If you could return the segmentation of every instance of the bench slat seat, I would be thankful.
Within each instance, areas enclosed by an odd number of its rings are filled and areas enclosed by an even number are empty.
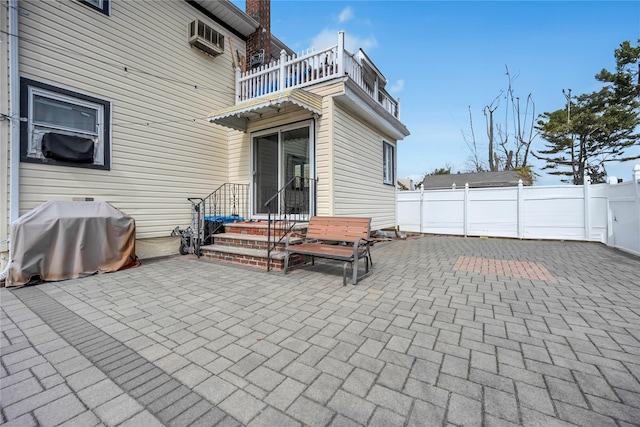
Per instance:
[[[354,285],[361,279],[371,274],[372,261],[370,251],[370,218],[336,217],[321,217],[313,216],[309,223],[305,240],[301,244],[289,245],[289,239],[286,240],[284,274],[288,272],[289,256],[295,254],[310,256],[313,264],[316,257],[345,261],[343,268],[343,284],[346,285],[346,274],[348,264],[352,266]],[[358,262],[361,258],[365,260],[365,273],[358,277]]]
[[[353,260],[353,246],[341,246],[324,244],[304,243],[299,245],[295,245],[291,250],[298,254],[322,256],[328,258],[339,260]],[[363,252],[364,250],[359,251]]]

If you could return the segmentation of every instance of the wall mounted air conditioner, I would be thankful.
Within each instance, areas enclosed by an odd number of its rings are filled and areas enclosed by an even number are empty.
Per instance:
[[[265,53],[264,49],[260,49],[260,51],[251,55],[250,60],[250,67],[252,68],[260,66],[264,64],[265,60]]]
[[[216,31],[212,28],[201,21],[196,19],[189,26],[189,43],[193,46],[212,56],[216,56],[224,52],[224,36]]]

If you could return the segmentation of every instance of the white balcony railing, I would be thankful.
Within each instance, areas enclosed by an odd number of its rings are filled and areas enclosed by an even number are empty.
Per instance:
[[[337,45],[318,51],[312,51],[308,50],[302,54],[289,56],[283,49],[279,60],[243,73],[240,69],[236,69],[236,104],[238,104],[276,92],[280,92],[294,88],[301,88],[346,75],[363,89],[373,99],[385,108],[390,114],[399,119],[399,101],[392,98],[386,91],[379,89],[377,79],[373,87],[365,82],[363,76],[363,64],[359,57],[347,51],[344,47],[344,32],[340,32]]]

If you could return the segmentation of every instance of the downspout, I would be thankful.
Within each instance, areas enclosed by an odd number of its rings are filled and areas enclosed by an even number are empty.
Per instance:
[[[18,41],[18,0],[9,0],[8,15],[9,19],[8,28],[9,70],[9,92],[10,142],[10,165],[9,188],[9,202],[10,206],[9,215],[9,222],[10,224],[19,217],[19,183],[20,151],[20,121],[19,90]],[[7,278],[12,259],[11,246],[9,244],[9,257],[6,268],[0,274],[0,281]],[[6,211],[1,214],[5,215]]]
[[[9,219],[10,223],[18,219],[19,215],[19,179],[20,157],[20,109],[19,90],[20,84],[19,73],[18,28],[18,0],[9,0],[9,24],[8,29],[9,37],[9,74],[10,96],[10,176],[10,193],[9,197],[10,203],[10,214]]]

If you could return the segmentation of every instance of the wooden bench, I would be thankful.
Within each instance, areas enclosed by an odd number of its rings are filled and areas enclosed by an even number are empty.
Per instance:
[[[338,217],[326,217],[314,216],[310,220],[306,235],[302,243],[289,246],[289,239],[286,240],[284,267],[284,273],[287,273],[290,254],[297,254],[311,256],[313,265],[316,257],[345,261],[343,268],[343,285],[346,285],[347,265],[351,263],[353,276],[352,280],[354,285],[361,279],[371,274],[372,270],[372,261],[370,251],[370,218]],[[365,273],[358,277],[358,264],[360,259],[365,259]]]

